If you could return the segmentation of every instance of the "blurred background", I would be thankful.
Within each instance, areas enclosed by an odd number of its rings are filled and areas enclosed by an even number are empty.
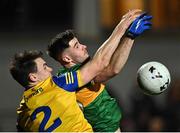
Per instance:
[[[14,53],[26,50],[37,49],[45,52],[46,48],[52,37],[66,29],[74,29],[78,35],[79,39],[81,43],[87,44],[90,55],[93,55],[96,50],[109,36],[123,15],[130,9],[139,8],[147,12],[153,16],[153,28],[135,40],[135,44],[132,50],[128,60],[125,66],[119,75],[110,80],[107,84],[109,88],[108,90],[112,96],[116,98],[121,108],[123,115],[121,123],[121,131],[180,131],[180,63],[179,59],[180,55],[180,1],[178,0],[0,0],[0,82],[1,86],[0,101],[0,131],[16,131],[15,125],[16,121],[16,109],[18,106],[23,92],[23,88],[13,80],[9,72],[8,67],[10,60]],[[172,78],[172,80],[170,88],[160,95],[154,96],[148,96],[143,94],[138,87],[136,79],[136,72],[141,65],[150,61],[157,61],[163,63],[170,71]],[[54,68],[54,74],[60,66],[52,59],[45,54],[45,58],[49,64]]]

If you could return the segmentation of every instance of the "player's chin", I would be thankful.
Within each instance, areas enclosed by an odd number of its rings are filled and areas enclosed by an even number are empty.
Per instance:
[[[82,58],[81,63],[82,63],[87,60],[90,56],[88,55],[86,55]]]
[[[89,60],[90,59],[90,55],[88,54],[87,53],[85,60]]]
[[[89,58],[89,54],[87,53],[86,53],[83,55],[87,58],[85,59]]]

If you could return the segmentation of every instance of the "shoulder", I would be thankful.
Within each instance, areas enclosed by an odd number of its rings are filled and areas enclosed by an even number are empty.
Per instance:
[[[68,91],[76,91],[80,84],[81,84],[80,73],[79,75],[79,70],[77,71],[72,71],[64,73],[59,76],[53,76],[52,79],[55,83],[56,85]]]

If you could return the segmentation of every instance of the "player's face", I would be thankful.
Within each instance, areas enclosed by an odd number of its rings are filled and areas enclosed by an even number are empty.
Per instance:
[[[68,51],[69,54],[71,58],[72,62],[76,64],[84,62],[89,56],[87,49],[87,46],[80,43],[77,38],[74,37],[69,43],[70,46],[67,51]]]
[[[37,72],[35,74],[37,81],[42,81],[46,79],[50,76],[52,76],[51,71],[52,73],[52,68],[48,66],[46,62],[41,58],[37,58],[36,60],[35,58],[35,62],[37,66]]]

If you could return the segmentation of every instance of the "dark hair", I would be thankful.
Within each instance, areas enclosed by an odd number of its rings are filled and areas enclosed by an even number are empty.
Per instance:
[[[36,72],[37,72],[37,66],[35,62],[33,61],[36,59],[40,57],[42,57],[43,53],[40,51],[35,50],[33,51],[25,51],[21,53],[16,53],[13,58],[10,64],[10,68],[9,69],[12,76],[15,80],[23,86],[27,88],[29,84],[29,73]]]
[[[50,44],[48,46],[47,52],[49,56],[50,56],[54,59],[58,61],[59,61],[58,59],[59,55],[61,55],[64,50],[69,47],[69,41],[71,41],[75,36],[75,32],[74,34],[73,30],[67,30],[58,34],[52,39]]]

